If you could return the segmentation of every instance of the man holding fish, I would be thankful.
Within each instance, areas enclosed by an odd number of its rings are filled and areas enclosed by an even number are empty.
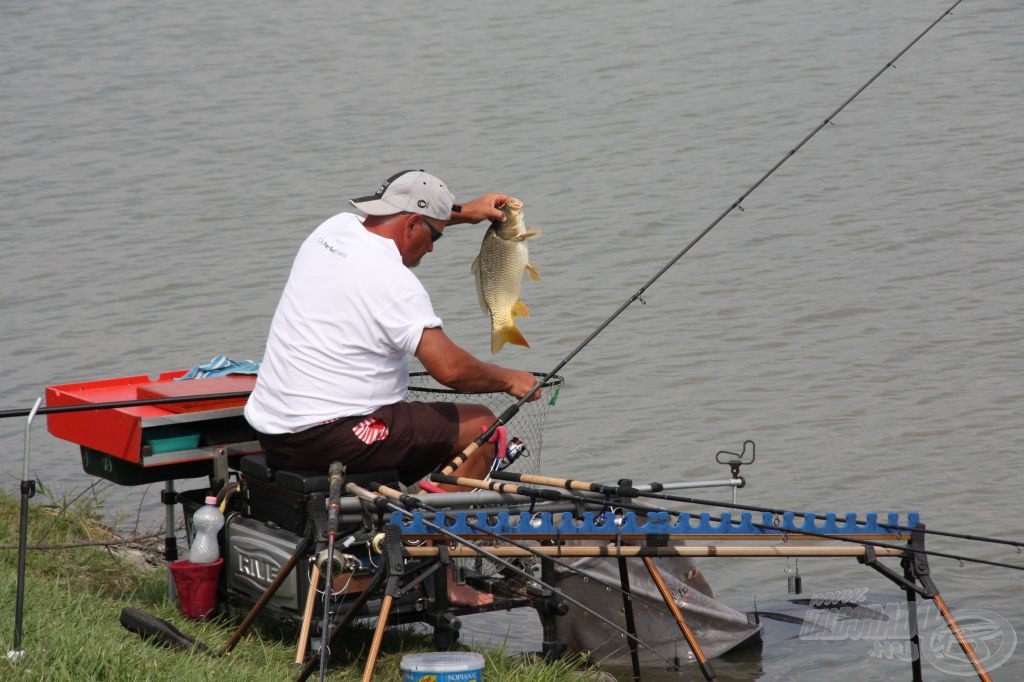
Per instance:
[[[521,399],[537,382],[531,373],[480,361],[448,338],[423,286],[411,270],[431,251],[449,225],[490,220],[494,231],[522,205],[504,194],[490,193],[459,206],[446,186],[437,178],[419,169],[390,176],[373,194],[349,202],[366,216],[343,212],[324,221],[301,245],[273,319],[256,386],[245,408],[245,417],[257,431],[271,467],[325,471],[330,463],[340,459],[352,473],[396,469],[404,483],[412,483],[457,455],[496,419],[489,409],[477,404],[403,402],[408,385],[409,357],[414,355],[434,379],[453,389],[471,392],[502,391]],[[483,478],[494,457],[493,447],[481,447],[459,470],[458,475]],[[527,265],[513,260],[519,270],[510,307],[517,303],[519,283]],[[497,317],[525,315],[525,305],[517,308]],[[481,264],[474,264],[482,302],[485,298],[480,279]],[[516,329],[514,343],[526,344]],[[494,271],[495,257],[485,260]]]

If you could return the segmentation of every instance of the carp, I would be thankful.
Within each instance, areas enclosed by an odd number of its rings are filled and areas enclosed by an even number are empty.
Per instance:
[[[530,263],[526,241],[541,234],[540,229],[526,229],[522,215],[522,201],[510,196],[504,207],[504,222],[492,222],[484,235],[479,254],[472,264],[471,270],[475,277],[477,293],[482,310],[491,316],[491,351],[494,355],[507,343],[529,347],[528,343],[515,324],[515,318],[529,316],[529,308],[519,300],[523,274],[527,273],[533,281],[539,281],[541,277],[537,265]]]

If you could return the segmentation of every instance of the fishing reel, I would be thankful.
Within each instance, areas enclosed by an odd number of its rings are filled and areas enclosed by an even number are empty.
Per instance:
[[[529,457],[530,453],[524,441],[518,437],[513,437],[508,442],[504,456],[496,457],[492,466],[492,471],[502,471],[513,465],[516,461],[522,457]]]
[[[331,575],[337,575],[348,572],[353,572],[362,567],[362,564],[357,557],[343,552],[346,547],[336,547],[331,558],[330,565],[330,571]],[[326,574],[328,567],[328,549],[323,549],[315,555],[313,561],[322,574]]]

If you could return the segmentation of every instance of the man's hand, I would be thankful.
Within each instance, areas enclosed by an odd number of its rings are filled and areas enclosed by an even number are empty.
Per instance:
[[[486,220],[500,222],[505,218],[502,209],[509,197],[505,194],[495,193],[490,193],[461,205],[461,211],[452,213],[449,224],[468,223],[476,223]]]
[[[537,384],[538,380],[532,373],[525,371],[509,369],[509,386],[505,391],[519,400],[528,393]],[[540,398],[542,391],[543,390],[539,389],[533,393],[529,400],[531,402]]]

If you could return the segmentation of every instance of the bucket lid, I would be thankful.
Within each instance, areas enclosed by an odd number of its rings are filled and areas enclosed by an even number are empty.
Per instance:
[[[440,673],[459,672],[484,669],[484,657],[480,654],[469,652],[431,652],[429,653],[410,654],[402,657],[400,667],[402,671],[415,672],[436,672]]]

